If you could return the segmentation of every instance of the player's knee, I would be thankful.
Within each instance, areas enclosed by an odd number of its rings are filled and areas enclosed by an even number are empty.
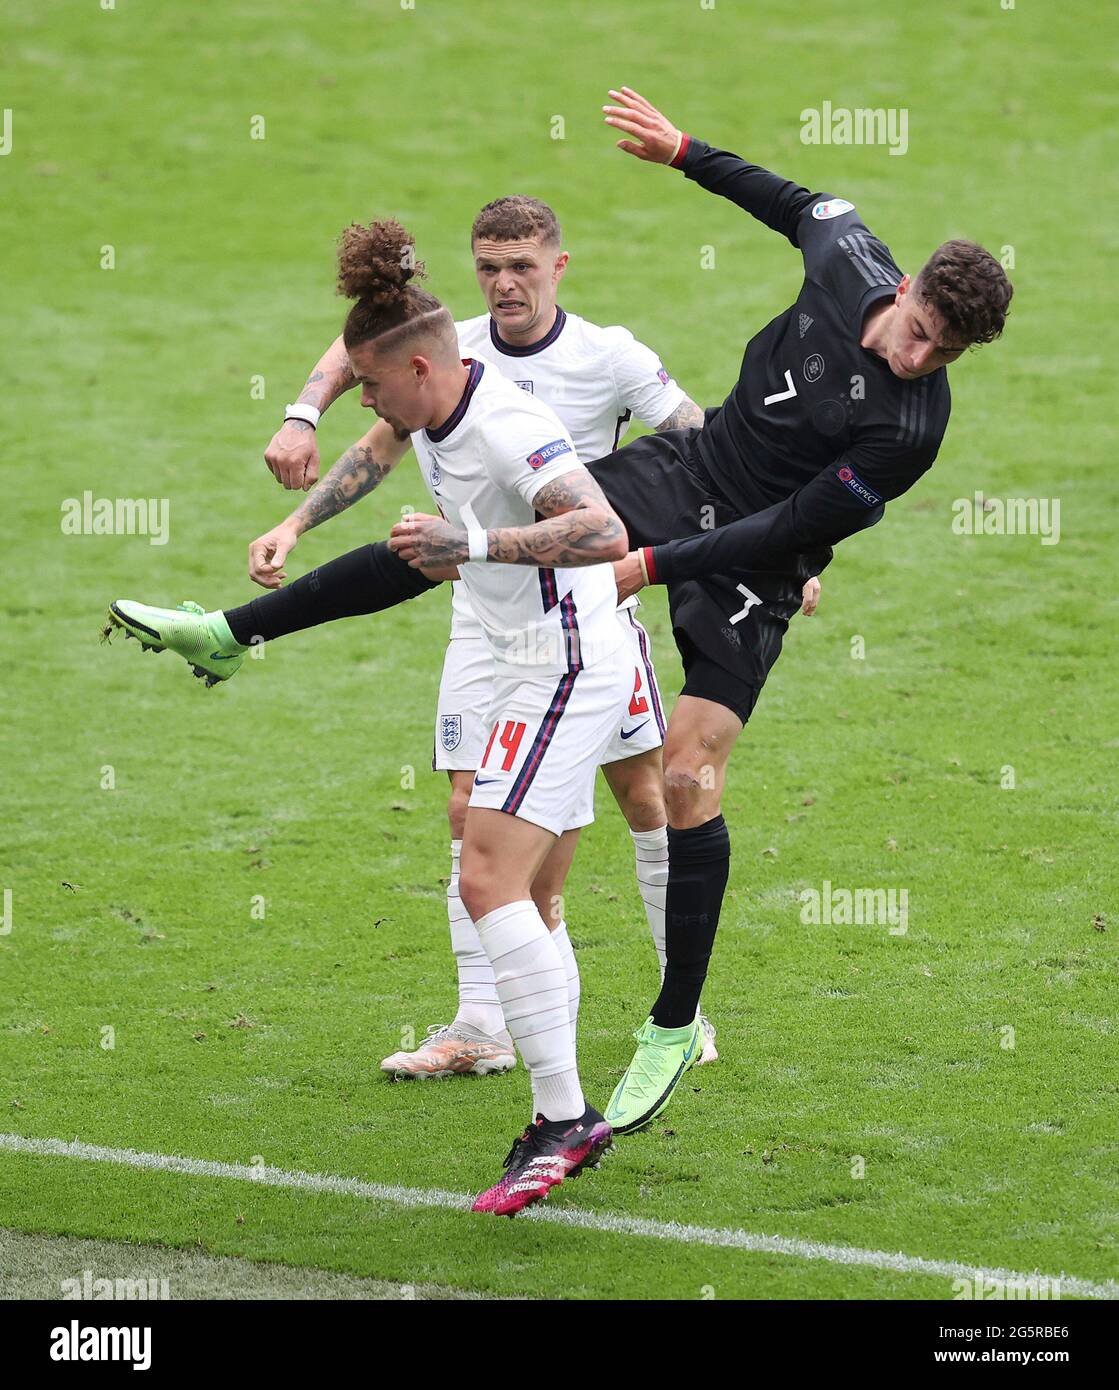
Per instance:
[[[712,806],[717,807],[719,798],[717,769],[711,764],[697,764],[693,759],[676,762],[670,760],[666,763],[664,778],[665,802],[668,824],[679,827],[700,823]]]
[[[464,837],[466,817],[470,794],[468,789],[452,786],[448,801],[447,810],[449,826],[452,839],[460,840]]]
[[[628,790],[622,805],[624,815],[631,830],[641,832],[658,829],[665,824],[666,815],[665,793],[659,777]]]
[[[674,764],[670,762],[666,765],[664,775],[665,801],[669,805],[682,801],[690,801],[696,799],[702,790],[703,784],[698,770],[689,763]]]
[[[494,887],[492,875],[487,872],[484,864],[463,863],[460,871],[459,888],[459,895],[466,910],[472,920],[476,922],[491,910]]]

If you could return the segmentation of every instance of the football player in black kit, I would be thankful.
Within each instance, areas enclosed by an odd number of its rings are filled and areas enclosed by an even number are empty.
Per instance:
[[[681,132],[637,92],[611,91],[605,120],[627,136],[618,146],[641,160],[670,165],[707,190],[725,197],[789,240],[803,255],[805,280],[795,303],[748,342],[738,383],[722,406],[705,411],[705,427],[644,436],[588,467],[638,549],[616,567],[621,598],[651,582],[667,584],[672,626],[686,672],[683,690],[669,721],[664,750],[669,846],[665,978],[632,1062],[604,1114],[618,1133],[636,1129],[660,1113],[695,1054],[693,1023],[712,948],[729,869],[730,840],[720,807],[728,756],[778,655],[805,580],[830,562],[832,545],[881,519],[885,503],[908,490],[934,462],[947,425],[951,399],[945,367],[973,344],[989,342],[1001,333],[1013,289],[998,261],[974,242],[948,241],[911,280],[846,200],[800,186]],[[391,544],[408,560],[427,564],[466,556],[462,548],[446,548],[446,523],[411,520],[396,526]],[[557,564],[555,554],[535,552],[527,528],[495,537],[489,558],[516,563]]]
[[[828,564],[834,544],[881,519],[885,503],[908,490],[934,462],[949,417],[950,397],[945,368],[970,346],[992,341],[1002,330],[1013,291],[999,262],[975,242],[951,241],[939,247],[912,280],[843,198],[806,189],[683,133],[634,90],[622,88],[605,109],[607,122],[625,134],[618,147],[644,161],[674,166],[703,188],[727,198],[790,241],[804,256],[805,278],[796,302],[748,342],[738,383],[722,406],[705,411],[705,427],[646,435],[587,467],[593,477],[555,509],[571,512],[606,501],[626,526],[633,551],[615,566],[620,600],[647,584],[664,583],[686,680],[669,722],[663,752],[669,844],[665,979],[650,1016],[636,1034],[639,1046],[604,1115],[618,1133],[630,1132],[659,1115],[701,1047],[697,1013],[729,871],[730,840],[720,809],[727,761],[777,656],[806,579]],[[470,559],[469,537],[439,517],[411,514],[394,527],[389,541],[361,547],[239,608],[201,615],[237,656],[254,643],[341,618],[380,611],[426,591]],[[594,563],[593,549],[572,538],[567,515],[563,544],[551,540],[555,516],[528,526],[486,532],[486,561],[547,567]],[[418,356],[398,369],[421,377],[426,366]],[[149,627],[138,633],[147,645],[167,646]],[[125,627],[128,615],[117,603],[112,621]]]

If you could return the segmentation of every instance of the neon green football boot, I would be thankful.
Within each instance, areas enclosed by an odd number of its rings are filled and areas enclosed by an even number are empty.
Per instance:
[[[626,1134],[640,1128],[664,1112],[682,1076],[699,1058],[703,1044],[703,1031],[699,1018],[684,1027],[669,1029],[657,1027],[650,1016],[634,1034],[638,1047],[631,1064],[615,1089],[605,1112],[605,1118],[616,1134]]]
[[[236,642],[221,611],[206,612],[200,605],[187,601],[172,609],[152,607],[135,601],[121,599],[111,603],[103,636],[108,640],[114,628],[122,629],[127,637],[137,638],[145,651],[170,650],[185,658],[197,678],[204,678],[208,687],[230,678],[241,666],[248,648]]]

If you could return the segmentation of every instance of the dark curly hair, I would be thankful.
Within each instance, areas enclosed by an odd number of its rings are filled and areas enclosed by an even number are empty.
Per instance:
[[[481,209],[474,220],[471,233],[472,247],[481,237],[499,241],[513,241],[539,236],[544,243],[559,245],[561,238],[560,225],[552,208],[541,200],[525,195],[513,195],[494,200]]]
[[[415,260],[415,238],[396,220],[386,219],[364,226],[353,222],[339,237],[337,293],[356,300],[343,328],[343,341],[347,348],[394,332],[393,345],[414,333],[435,332],[444,337],[448,324],[453,331],[453,319],[437,298],[411,281],[426,277],[425,263]]]
[[[1014,290],[1002,266],[992,254],[976,243],[964,240],[951,240],[938,247],[917,275],[913,287],[915,293],[932,307],[943,320],[949,334],[954,338],[970,344],[989,343],[1002,334]]]

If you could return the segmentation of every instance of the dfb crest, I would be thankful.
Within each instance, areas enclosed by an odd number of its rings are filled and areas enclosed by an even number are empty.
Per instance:
[[[441,742],[444,750],[450,752],[457,748],[461,740],[461,715],[447,715],[441,717]]]

